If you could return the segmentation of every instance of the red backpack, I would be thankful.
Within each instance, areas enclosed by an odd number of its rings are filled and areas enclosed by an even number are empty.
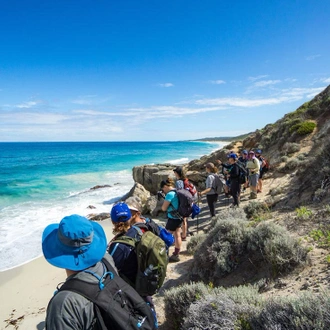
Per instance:
[[[187,179],[186,179],[183,181],[184,185],[184,189],[188,190],[193,197],[196,195],[197,191],[196,187]]]

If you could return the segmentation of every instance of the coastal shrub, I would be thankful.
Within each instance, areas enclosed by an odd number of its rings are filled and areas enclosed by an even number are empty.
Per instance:
[[[289,270],[296,266],[304,264],[307,259],[307,249],[303,247],[298,240],[290,236],[286,229],[273,223],[262,223],[254,229],[251,233],[248,244],[248,249],[255,251],[261,252],[265,261],[271,265],[273,270],[277,273],[279,271]]]
[[[325,248],[329,248],[330,246],[330,229],[329,225],[319,225],[321,226],[317,229],[313,229],[309,234],[309,235],[318,246],[319,247]]]
[[[314,193],[313,201],[318,201],[318,202],[322,200],[327,194],[327,189],[324,189],[321,188],[317,189]]]
[[[189,254],[193,254],[200,248],[200,244],[205,240],[206,236],[206,234],[204,233],[199,233],[195,235],[191,237],[191,238],[187,244],[187,251]]]
[[[313,212],[305,206],[301,206],[301,207],[295,209],[297,219],[302,220],[306,220],[310,219],[310,218],[313,214]]]
[[[291,171],[296,169],[301,163],[297,158],[293,158],[291,159],[285,164],[284,169],[286,171]]]
[[[250,318],[259,316],[262,304],[262,299],[260,294],[258,293],[257,288],[249,285],[250,286],[239,286],[226,289],[221,287],[213,290],[211,294],[200,300],[194,303],[190,306],[184,321],[182,329],[220,329],[251,330],[250,323]]]
[[[185,284],[181,286],[172,288],[169,290],[165,291],[164,297],[165,311],[165,315],[170,329],[180,329],[184,318],[190,305],[195,302],[204,299],[209,293],[210,288],[204,284],[200,282],[197,283]]]
[[[307,158],[306,157],[305,153],[300,153],[302,154],[298,154],[296,157],[299,161],[303,161]]]
[[[250,320],[251,329],[254,330],[274,329],[307,330],[325,330],[330,329],[330,315],[329,311],[330,307],[330,299],[329,292],[326,292],[321,295],[316,295],[312,292],[308,292],[297,297],[289,297],[273,299],[269,299],[258,315],[253,315]]]
[[[300,135],[305,135],[309,134],[313,132],[316,126],[316,123],[311,121],[305,121],[300,123],[299,123],[292,126],[289,131],[291,132],[289,133],[295,133],[295,132]]]
[[[218,220],[215,226],[208,234],[205,240],[201,244],[199,250],[195,251],[192,272],[194,274],[206,282],[215,282],[215,280],[226,274],[230,273],[237,265],[237,258],[246,251],[246,248],[248,233],[251,229],[247,225],[246,221],[236,218],[232,219]]]
[[[228,219],[218,220],[213,228],[207,235],[203,242],[199,245],[199,249],[195,250],[191,274],[206,283],[211,282],[217,284],[221,278],[232,272],[236,268],[247,259],[254,260],[257,262],[262,262],[262,267],[267,268],[275,275],[280,271],[289,270],[294,267],[303,264],[307,259],[307,250],[303,248],[298,240],[290,236],[286,230],[282,227],[271,223],[261,223],[255,227],[252,226],[247,222],[241,219]]]
[[[187,315],[184,319],[183,325],[181,329],[185,330],[200,329],[234,329],[237,320],[237,316],[235,312],[236,304],[230,299],[224,295],[220,296],[209,295],[202,300],[196,302],[191,304],[187,312]]]
[[[281,162],[287,162],[289,158],[287,157],[289,156],[283,156],[280,158]]]
[[[215,295],[225,294],[232,300],[236,303],[240,304],[245,303],[251,305],[260,306],[263,304],[263,300],[259,293],[259,286],[257,285],[253,285],[247,284],[249,285],[245,285],[233,286],[228,288],[220,287],[216,287],[213,291]]]
[[[309,102],[306,102],[298,108],[296,110],[285,115],[285,118],[291,119],[296,118],[299,116],[303,115],[307,110],[309,106]]]
[[[253,201],[248,203],[248,205],[244,207],[244,212],[245,212],[247,217],[249,220],[254,219],[262,214],[267,213],[271,212],[270,211],[267,205],[267,204],[261,202]]]
[[[283,187],[279,186],[277,187],[271,188],[269,192],[270,195],[273,196],[279,195],[283,193]]]
[[[296,152],[300,151],[300,144],[292,142],[287,142],[283,144],[282,151],[287,155],[292,154]]]

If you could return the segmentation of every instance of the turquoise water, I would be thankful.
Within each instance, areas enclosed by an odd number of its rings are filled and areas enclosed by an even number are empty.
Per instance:
[[[136,165],[163,163],[182,164],[210,153],[224,145],[220,143],[190,142],[50,142],[46,143],[0,143],[0,271],[11,268],[29,261],[41,255],[41,235],[44,227],[50,223],[59,222],[64,216],[75,213],[86,215],[92,213],[109,212],[112,204],[127,192],[133,186],[132,169]],[[96,185],[110,185],[110,187],[101,189],[89,190]],[[89,204],[97,208],[93,210],[88,209]]]

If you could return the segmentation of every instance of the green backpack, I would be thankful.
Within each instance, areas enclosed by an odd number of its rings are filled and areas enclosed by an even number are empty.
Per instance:
[[[149,296],[157,293],[165,280],[168,261],[167,249],[165,243],[161,238],[149,231],[144,232],[137,226],[131,226],[136,229],[138,233],[137,237],[134,238],[123,235],[114,240],[111,244],[117,244],[122,243],[134,247],[138,261],[138,271],[135,283],[133,283],[120,273],[120,275],[124,280],[134,287],[137,292],[142,296]],[[116,249],[116,245],[111,254],[113,255]]]

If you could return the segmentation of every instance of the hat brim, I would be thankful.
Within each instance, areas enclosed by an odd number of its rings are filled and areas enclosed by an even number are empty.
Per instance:
[[[132,206],[129,206],[128,204],[128,206],[131,211],[135,211],[140,212],[138,209]]]
[[[83,270],[94,265],[102,259],[106,251],[107,245],[106,236],[102,227],[102,226],[95,222],[91,222],[94,231],[92,243],[88,247],[86,251],[80,254],[77,253],[60,242],[58,235],[59,224],[52,224],[46,227],[43,233],[42,240],[42,248],[45,259],[54,266],[75,271]]]

